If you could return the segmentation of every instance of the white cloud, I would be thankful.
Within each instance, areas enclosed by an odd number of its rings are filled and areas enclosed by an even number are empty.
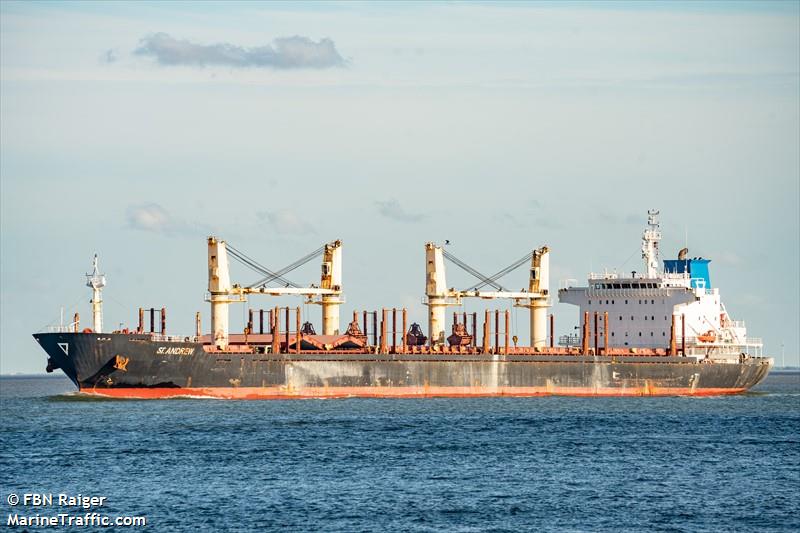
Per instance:
[[[384,217],[403,222],[417,222],[424,219],[426,215],[420,214],[408,213],[400,204],[397,199],[390,199],[385,201],[377,201],[376,204],[378,211]]]
[[[292,211],[288,210],[279,210],[270,212],[263,211],[256,214],[259,218],[268,222],[277,233],[284,234],[293,234],[297,235],[315,233],[313,226],[304,219],[300,217]]]
[[[129,206],[126,210],[126,215],[128,227],[135,230],[145,231],[170,235],[181,233],[191,233],[192,226],[186,222],[176,218],[160,205],[156,203],[145,203]],[[203,230],[198,225],[197,230]]]
[[[307,37],[297,35],[275,39],[273,44],[249,48],[223,42],[209,45],[193,43],[187,40],[176,39],[166,33],[161,32],[149,35],[143,38],[135,53],[139,55],[152,56],[162,65],[181,65],[196,66],[219,65],[231,67],[247,67],[285,69],[307,68],[318,69],[344,66],[345,62],[337,50],[333,41],[326,37],[316,42]]]

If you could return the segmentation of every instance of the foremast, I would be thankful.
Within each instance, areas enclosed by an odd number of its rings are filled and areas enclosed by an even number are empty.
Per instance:
[[[86,285],[92,289],[92,313],[93,323],[92,327],[93,331],[98,333],[102,332],[103,313],[102,308],[103,302],[101,292],[106,284],[106,279],[105,275],[99,272],[98,263],[98,255],[95,254],[93,260],[93,271],[86,274],[87,280]]]

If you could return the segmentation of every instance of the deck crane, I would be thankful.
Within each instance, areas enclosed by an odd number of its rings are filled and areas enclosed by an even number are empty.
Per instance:
[[[551,306],[549,298],[549,248],[545,245],[491,276],[485,276],[436,244],[428,241],[425,245],[426,257],[426,297],[424,303],[429,307],[429,338],[432,346],[445,343],[445,310],[447,306],[460,306],[463,298],[502,299],[512,299],[515,306],[529,308],[530,314],[531,347],[541,348],[546,346],[546,309]],[[444,261],[446,257],[481,281],[466,290],[447,288]],[[528,289],[516,292],[507,290],[496,280],[530,260]],[[487,284],[496,290],[491,291],[481,290]]]
[[[224,241],[211,236],[207,238],[208,246],[208,295],[206,299],[211,305],[211,329],[215,346],[219,349],[226,349],[229,341],[229,304],[247,301],[247,295],[258,294],[277,296],[294,295],[306,297],[307,302],[322,305],[323,335],[339,335],[339,306],[342,302],[342,242],[338,240],[329,243],[294,263],[274,272],[264,267]],[[323,256],[320,285],[298,286],[282,276],[317,256],[321,251]],[[266,276],[249,286],[231,283],[228,259],[229,251],[231,256]],[[285,287],[268,287],[267,283],[278,280]]]

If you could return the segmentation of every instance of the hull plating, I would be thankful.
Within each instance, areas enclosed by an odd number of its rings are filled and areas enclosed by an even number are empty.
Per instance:
[[[508,356],[487,354],[457,355],[370,354],[364,353],[330,354],[323,353],[275,354],[208,352],[199,343],[156,342],[145,335],[55,333],[35,335],[57,368],[62,369],[81,391],[115,397],[152,398],[191,396],[238,399],[375,397],[438,397],[571,395],[576,396],[641,396],[734,394],[744,392],[765,378],[770,369],[769,359],[750,359],[735,363],[710,363],[675,357],[599,357],[566,355]]]

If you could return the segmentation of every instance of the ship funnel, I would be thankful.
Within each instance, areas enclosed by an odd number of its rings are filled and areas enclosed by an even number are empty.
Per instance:
[[[325,245],[323,255],[323,259],[321,271],[321,288],[340,291],[342,284],[342,244],[340,240],[335,241]],[[339,307],[342,302],[338,295],[328,295],[326,294],[321,296],[322,317],[322,335],[340,335],[339,318]]]
[[[211,235],[208,239],[208,290],[210,294],[211,310],[211,330],[215,346],[220,349],[227,348],[229,340],[229,294],[232,288],[230,280],[228,259],[225,241],[218,240]]]
[[[444,260],[442,248],[430,242],[425,244],[426,258],[426,289],[427,303],[429,310],[429,337],[431,346],[445,343],[445,318],[446,298],[448,293],[446,282]]]

